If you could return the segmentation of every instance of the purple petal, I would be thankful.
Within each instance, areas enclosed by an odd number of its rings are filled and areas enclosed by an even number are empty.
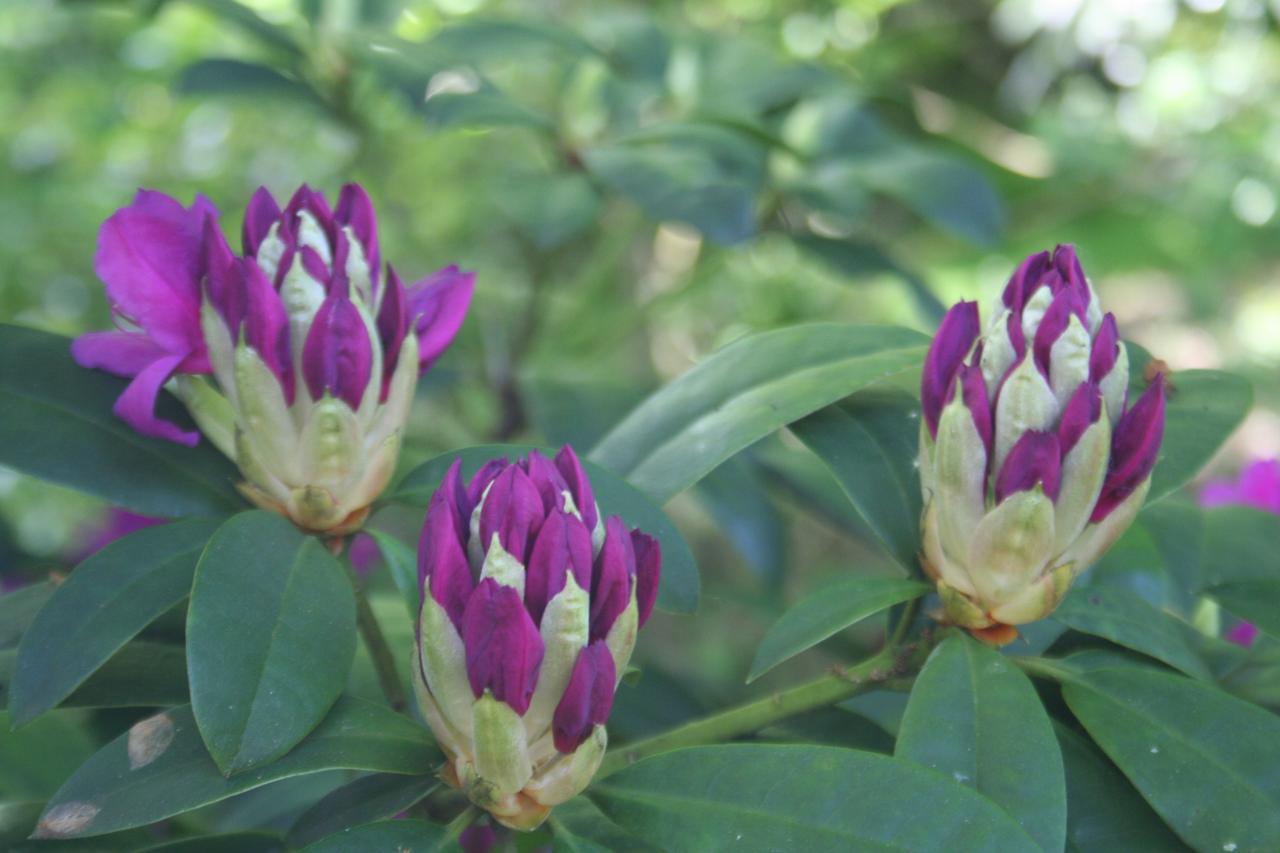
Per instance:
[[[474,695],[479,699],[487,689],[521,715],[525,713],[536,685],[540,665],[544,652],[543,642],[539,633],[516,590],[500,584],[492,578],[485,578],[476,588],[467,604],[463,624],[463,636],[468,677]]]
[[[479,527],[481,551],[487,553],[496,532],[503,549],[525,565],[529,549],[543,521],[544,511],[539,493],[527,474],[517,465],[509,465],[495,478],[482,505]]]
[[[485,491],[501,472],[507,468],[510,464],[506,457],[502,457],[486,461],[472,477],[466,489],[471,509],[479,504],[484,495]]]
[[[1067,285],[1072,289],[1081,289],[1087,293],[1087,284],[1082,266],[1079,261],[1075,248],[1072,244],[1058,244],[1054,249],[1052,262],[1053,266]]]
[[[372,349],[367,330],[359,311],[347,296],[335,294],[325,299],[314,318],[303,348],[302,372],[312,399],[319,401],[327,392],[347,403],[353,410],[358,408],[363,394],[371,378],[372,362]]]
[[[1046,251],[1028,256],[1019,266],[1007,284],[1003,294],[1003,304],[1017,315],[1020,315],[1027,298],[1041,285],[1043,276],[1051,267],[1050,253]]]
[[[441,488],[434,493],[430,502],[419,540],[418,559],[420,593],[426,589],[429,580],[432,597],[443,607],[455,625],[461,631],[467,602],[475,586],[464,548],[465,539],[458,527],[456,508],[447,489]]]
[[[193,447],[199,443],[199,432],[185,431],[176,425],[155,417],[155,406],[160,389],[186,357],[185,353],[159,358],[139,372],[117,400],[113,408],[115,414],[142,434],[171,441]]]
[[[1258,460],[1245,469],[1240,478],[1240,495],[1243,503],[1273,513],[1280,514],[1280,460]]]
[[[1062,289],[1054,298],[1041,320],[1034,337],[1033,350],[1037,366],[1047,381],[1050,377],[1050,360],[1052,347],[1067,328],[1076,304],[1074,290]]]
[[[975,366],[961,366],[956,374],[955,385],[962,397],[963,403],[971,415],[975,427],[986,448],[988,459],[991,454],[993,435],[992,409],[988,398],[985,379],[980,368]]]
[[[1102,521],[1145,480],[1155,465],[1163,435],[1165,408],[1164,375],[1160,374],[1134,405],[1125,412],[1116,424],[1111,450],[1110,467],[1091,517],[1092,522]]]
[[[330,268],[324,262],[319,253],[309,246],[301,247],[301,256],[303,268],[311,278],[327,286],[331,280]]]
[[[464,853],[490,853],[498,843],[498,835],[493,825],[476,823],[470,826],[459,835],[458,842]]]
[[[426,371],[453,341],[465,318],[474,290],[475,274],[462,272],[455,266],[449,266],[417,282],[408,289],[408,312],[418,336],[421,370]]]
[[[661,547],[659,541],[637,529],[630,532],[636,560],[638,627],[642,627],[648,620],[654,608],[661,577]]]
[[[288,403],[292,404],[295,392],[295,380],[290,347],[288,315],[282,299],[253,259],[237,259],[235,272],[238,288],[242,291],[245,310],[243,333],[245,342],[256,351],[280,381]]]
[[[595,726],[606,723],[611,710],[617,678],[614,660],[604,640],[596,640],[580,651],[564,693],[554,712],[552,722],[553,737],[556,749],[563,754],[571,753],[587,740]]]
[[[1053,433],[1031,430],[1023,434],[1013,445],[997,477],[995,489],[997,502],[1001,502],[1009,495],[1034,488],[1038,484],[1042,484],[1045,493],[1052,501],[1057,499],[1061,483],[1061,453],[1057,436]]]
[[[1253,624],[1247,622],[1243,622],[1236,625],[1227,632],[1224,637],[1226,640],[1237,645],[1248,647],[1252,646],[1256,640],[1260,630]]]
[[[630,603],[632,579],[636,576],[636,558],[630,534],[622,520],[617,516],[609,516],[605,523],[605,538],[599,554],[596,558],[591,593],[590,624],[589,637],[594,640],[606,637],[613,624]]]
[[[398,363],[400,351],[408,331],[409,321],[407,310],[407,294],[401,280],[392,267],[388,267],[388,276],[386,289],[383,294],[377,318],[377,328],[384,355],[381,399],[385,401],[388,392],[391,379]]]
[[[571,446],[566,443],[555,456],[555,465],[566,482],[583,521],[589,530],[594,530],[598,521],[598,515],[593,490],[581,462]]]
[[[535,449],[521,463],[540,494],[545,512],[564,508],[564,494],[570,489],[554,465],[541,453]]]
[[[926,356],[922,377],[921,398],[924,416],[931,435],[936,438],[938,420],[945,401],[945,395],[957,370],[972,347],[979,334],[979,315],[977,302],[961,302],[953,306],[944,318]]]
[[[589,590],[592,577],[593,547],[590,533],[577,517],[555,509],[547,517],[540,529],[530,554],[525,581],[525,603],[534,621],[539,624],[548,602],[564,588],[567,576],[571,572],[581,589]]]
[[[1099,382],[1109,374],[1115,365],[1119,355],[1118,332],[1115,316],[1111,313],[1107,313],[1102,320],[1099,330],[1093,341],[1090,356],[1090,381]]]
[[[246,210],[242,231],[242,240],[243,250],[246,256],[256,256],[261,243],[268,235],[272,226],[281,218],[281,211],[274,197],[265,186],[260,186],[253,195]]]
[[[1096,383],[1089,381],[1081,384],[1073,394],[1064,410],[1058,429],[1058,438],[1063,458],[1071,451],[1087,429],[1098,421],[1102,413],[1103,406],[1100,388]]]
[[[348,557],[357,578],[362,582],[366,581],[376,568],[381,558],[381,553],[376,541],[372,536],[362,533],[353,538],[348,549]]]
[[[380,267],[380,252],[377,235],[376,217],[372,203],[366,191],[359,184],[349,183],[341,188],[334,219],[340,224],[349,226],[352,232],[361,245],[369,268],[371,281],[376,291]]]
[[[327,237],[331,246],[336,241],[336,228],[332,213],[323,194],[312,190],[308,185],[303,184],[290,199],[282,215],[282,221],[288,228],[292,239],[296,239],[298,215],[304,211],[310,213]]]
[[[153,362],[169,354],[145,334],[114,331],[85,333],[72,341],[71,350],[74,360],[82,367],[105,370],[118,376],[131,377],[136,375]]]

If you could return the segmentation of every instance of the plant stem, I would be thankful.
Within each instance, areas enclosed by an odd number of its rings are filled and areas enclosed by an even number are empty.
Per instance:
[[[406,694],[395,664],[394,656],[365,594],[354,574],[350,573],[356,604],[357,626],[372,660],[380,686],[391,708],[399,713],[407,708]]]
[[[644,758],[678,748],[722,742],[751,733],[791,716],[824,707],[887,684],[910,673],[916,666],[916,646],[887,647],[868,660],[848,668],[842,668],[809,682],[683,725],[665,733],[624,746],[606,754],[596,778],[602,778]]]

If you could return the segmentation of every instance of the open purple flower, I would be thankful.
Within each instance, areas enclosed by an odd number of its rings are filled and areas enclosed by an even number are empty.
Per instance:
[[[419,703],[450,763],[448,778],[502,823],[521,830],[539,825],[553,806],[581,792],[595,772],[606,748],[605,724],[640,628],[652,613],[662,560],[657,540],[599,512],[588,480],[573,450],[566,445],[552,460],[535,451],[513,464],[501,459],[486,465],[464,485],[456,460],[429,504],[418,552],[423,601],[417,649]]]
[[[339,534],[357,529],[392,474],[418,376],[438,358],[456,336],[469,306],[475,277],[451,266],[406,287],[389,265],[383,271],[374,210],[364,189],[349,183],[332,209],[323,195],[303,185],[282,209],[266,188],[256,191],[245,214],[242,256],[236,256],[220,232],[214,208],[201,198],[189,210],[160,193],[146,191],[103,224],[97,268],[107,286],[121,331],[83,335],[73,343],[73,355],[82,364],[134,378],[116,405],[117,414],[146,434],[194,445],[199,436],[156,418],[154,408],[159,388],[169,382],[195,419],[203,434],[238,464],[245,479],[240,488],[255,504],[287,515],[303,528]]]
[[[1104,315],[1070,245],[1028,257],[1011,278],[983,335],[976,303],[960,302],[947,313],[926,358],[921,389],[923,416],[919,461],[924,499],[924,567],[937,582],[947,619],[994,643],[1007,642],[1017,635],[1012,626],[1044,618],[1055,608],[1076,575],[1090,566],[1130,524],[1145,498],[1164,432],[1164,377],[1158,377],[1135,402],[1128,399],[1128,358],[1112,315]]]
[[[1280,459],[1255,460],[1246,467],[1235,481],[1225,480],[1216,480],[1206,483],[1199,495],[1200,504],[1205,507],[1232,505],[1250,506],[1271,513],[1280,515]],[[1241,622],[1232,627],[1224,636],[1228,641],[1244,646],[1251,646],[1258,636],[1258,628],[1247,622]]]

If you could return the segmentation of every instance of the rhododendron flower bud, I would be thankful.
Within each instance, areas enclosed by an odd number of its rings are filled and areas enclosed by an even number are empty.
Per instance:
[[[1128,401],[1128,360],[1112,314],[1104,315],[1070,245],[1031,256],[1016,270],[983,334],[976,303],[960,302],[947,313],[927,355],[922,381],[921,478],[924,497],[922,564],[938,585],[946,619],[993,643],[1007,642],[1017,636],[1013,626],[1044,618],[1056,608],[1076,575],[1090,566],[1130,524],[1145,499],[1163,435],[1165,387],[1160,375],[1136,401]]]
[[[97,267],[126,331],[85,335],[72,345],[78,362],[135,378],[115,410],[143,433],[193,444],[199,437],[154,416],[158,388],[169,380],[206,437],[237,463],[245,479],[238,487],[254,504],[283,513],[304,529],[340,535],[357,529],[393,472],[418,377],[449,345],[464,319],[473,288],[473,276],[450,266],[407,288],[389,265],[382,272],[373,207],[362,187],[347,184],[332,210],[322,194],[302,186],[282,210],[265,188],[254,194],[244,219],[243,256],[235,256],[217,226],[216,212],[202,199],[188,211],[168,197],[147,191],[103,225]]]
[[[648,621],[656,596],[661,560],[658,541],[638,530],[629,530],[618,516],[601,517],[583,467],[567,445],[552,460],[535,451],[513,464],[504,459],[488,463],[464,485],[457,460],[431,499],[421,536],[419,558],[422,605],[415,656],[419,704],[449,761],[445,777],[503,824],[518,829],[534,829],[552,808],[583,790],[598,768],[607,744],[605,726],[617,684],[626,669],[639,627]]]

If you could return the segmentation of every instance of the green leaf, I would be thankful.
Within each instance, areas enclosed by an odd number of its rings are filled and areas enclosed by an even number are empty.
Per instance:
[[[873,155],[864,155],[856,161],[862,178],[868,186],[896,199],[932,223],[968,241],[984,246],[993,245],[1004,230],[1004,211],[993,186],[980,171],[955,157],[902,144],[893,146]]]
[[[544,251],[555,249],[585,230],[597,221],[600,207],[600,196],[586,176],[578,172],[559,174],[533,175],[504,183],[498,201],[535,246]]]
[[[1280,850],[1280,725],[1275,715],[1214,688],[1167,672],[1102,659],[1094,665],[1079,665],[1064,679],[1063,695],[1069,707],[1102,749],[1161,816],[1189,844],[1199,850]]]
[[[918,597],[928,592],[930,587],[919,582],[897,578],[858,576],[824,587],[785,612],[766,634],[758,649],[747,679],[748,684],[783,662],[803,652],[865,618],[895,605]]]
[[[349,853],[353,851],[386,851],[390,853],[429,853],[456,848],[445,827],[418,820],[385,820],[347,829],[304,847],[305,853]]]
[[[280,761],[228,778],[223,776],[207,752],[188,706],[178,707],[142,721],[98,751],[71,776],[49,802],[41,820],[40,837],[79,837],[96,835],[152,823],[282,779],[333,769],[348,769],[416,775],[428,774],[439,759],[425,729],[407,718],[372,703],[344,698],[306,739]]]
[[[181,95],[198,97],[219,96],[244,96],[254,98],[273,96],[307,103],[314,106],[324,106],[320,96],[311,87],[268,66],[258,63],[226,58],[210,58],[196,61],[183,69],[176,83],[177,90]]]
[[[549,819],[553,834],[552,853],[610,853],[614,851],[627,851],[631,853],[654,853],[657,849],[647,844],[639,838],[626,832],[603,815],[595,805],[585,796],[579,796],[557,807]]]
[[[113,405],[128,383],[123,379],[76,365],[70,355],[70,339],[18,326],[0,325],[0,449],[0,464],[99,497],[111,503],[148,515],[167,517],[222,514],[244,506],[233,485],[239,477],[233,465],[206,441],[194,448],[142,436],[112,413]],[[181,405],[168,394],[162,394],[156,410],[161,419],[186,421]]]
[[[595,784],[588,794],[607,816],[627,830],[655,844],[673,850],[803,850],[998,851],[1002,853],[1037,850],[1033,841],[1010,819],[979,794],[936,773],[889,757],[831,747],[734,744],[677,750],[646,759]]]
[[[1204,593],[1215,599],[1223,608],[1237,617],[1253,623],[1273,638],[1280,638],[1280,550],[1275,546],[1280,540],[1280,516],[1248,507],[1220,507],[1205,512],[1205,537],[1200,570]]]
[[[964,635],[956,634],[944,641],[931,654],[912,689],[897,741],[895,755],[941,772],[981,792],[1021,824],[1045,851],[1063,850],[1066,828],[1067,804],[1062,760],[1050,721],[1031,682],[1006,658]]]
[[[187,622],[187,654],[193,713],[212,757],[227,775],[278,759],[319,724],[342,691],[355,652],[355,605],[350,581],[339,563],[317,539],[305,535],[280,515],[256,510],[233,516],[213,535],[196,569]]]
[[[208,835],[171,841],[144,848],[138,853],[282,853],[286,848],[283,840],[277,835],[265,832],[235,832],[217,835]]]
[[[641,492],[615,474],[599,465],[582,460],[598,504],[604,515],[617,514],[631,527],[637,527],[660,540],[662,551],[662,571],[656,606],[665,610],[691,613],[697,608],[699,580],[696,562],[684,539],[663,511]],[[535,448],[531,445],[480,445],[446,453],[427,461],[406,475],[396,488],[393,500],[425,507],[455,458],[462,459],[462,475],[469,479],[487,460],[503,457],[514,460]],[[536,448],[551,456],[555,452],[546,448]]]
[[[756,733],[756,739],[784,743],[807,743],[843,747],[892,755],[894,748],[894,739],[878,724],[869,718],[837,705],[789,717]]]
[[[347,828],[395,816],[421,800],[442,784],[436,775],[408,776],[392,774],[373,774],[356,780],[335,790],[302,815],[289,830],[288,841],[291,847],[302,847]]]
[[[1122,589],[1094,585],[1074,588],[1052,615],[1053,619],[1076,631],[1100,637],[1157,659],[1195,678],[1211,679],[1208,668],[1196,652],[1188,635],[1193,629],[1173,616],[1155,607],[1137,595]]]
[[[900,390],[872,388],[858,393],[847,401],[821,410],[793,424],[791,429],[830,469],[856,510],[890,554],[908,573],[916,573],[921,507],[920,481],[915,466],[918,451],[919,405],[916,398]]]
[[[535,20],[507,20],[491,18],[472,18],[448,26],[435,35],[428,44],[430,48],[448,53],[460,60],[474,62],[490,59],[505,59],[530,52],[548,52],[559,57],[575,58],[599,53],[596,48],[569,28]]]
[[[34,828],[44,805],[38,801],[17,801],[15,802],[0,802],[0,845],[4,845],[4,849],[9,850],[26,839]]]
[[[0,596],[0,649],[11,649],[16,647],[38,613],[53,594],[58,587],[51,581],[44,581],[27,586]]]
[[[665,501],[691,485],[730,456],[781,427],[880,380],[918,369],[929,341],[922,334],[901,328],[822,324],[808,324],[754,334],[728,345],[649,397],[603,439],[589,455],[596,462],[616,472],[659,501]]]
[[[518,103],[487,81],[482,81],[475,92],[441,92],[430,96],[420,107],[420,111],[429,123],[437,127],[462,127],[483,128],[504,126],[529,127],[546,130],[554,130],[554,122],[549,118]]]
[[[794,240],[801,249],[809,252],[838,272],[852,279],[858,279],[885,274],[898,277],[904,283],[924,318],[935,323],[941,320],[947,308],[933,292],[920,275],[896,262],[877,246],[851,238],[838,239],[812,235],[802,235]]]
[[[73,571],[36,616],[19,647],[9,705],[16,724],[24,723],[57,705],[155,619],[189,596],[196,562],[218,523],[206,520],[189,520],[142,529],[118,540],[90,557]]]
[[[18,732],[11,731],[7,712],[0,712],[0,799],[46,799],[93,751],[94,745],[84,725],[84,712],[59,710],[33,722]]]
[[[786,565],[786,522],[771,499],[754,466],[739,458],[728,460],[705,477],[695,488],[698,497],[716,522],[718,528],[744,558],[760,580],[768,586],[775,586],[781,581]]]
[[[187,4],[203,7],[222,20],[233,24],[268,45],[301,57],[303,51],[290,33],[283,28],[264,19],[247,6],[235,0],[185,0]]]
[[[365,528],[363,532],[373,538],[387,566],[395,585],[405,602],[410,619],[416,621],[421,604],[418,577],[417,556],[415,550],[390,534],[370,528]]]
[[[1085,737],[1055,721],[1054,731],[1060,745],[1066,776],[1068,809],[1067,814],[1067,851],[1074,853],[1108,853],[1113,850],[1128,853],[1167,853],[1184,849],[1183,845],[1163,823],[1117,769]]]
[[[174,644],[132,641],[119,650],[58,705],[62,707],[106,708],[167,706],[188,702],[188,695],[184,647]],[[6,705],[17,655],[14,650],[0,651],[0,706]]]

